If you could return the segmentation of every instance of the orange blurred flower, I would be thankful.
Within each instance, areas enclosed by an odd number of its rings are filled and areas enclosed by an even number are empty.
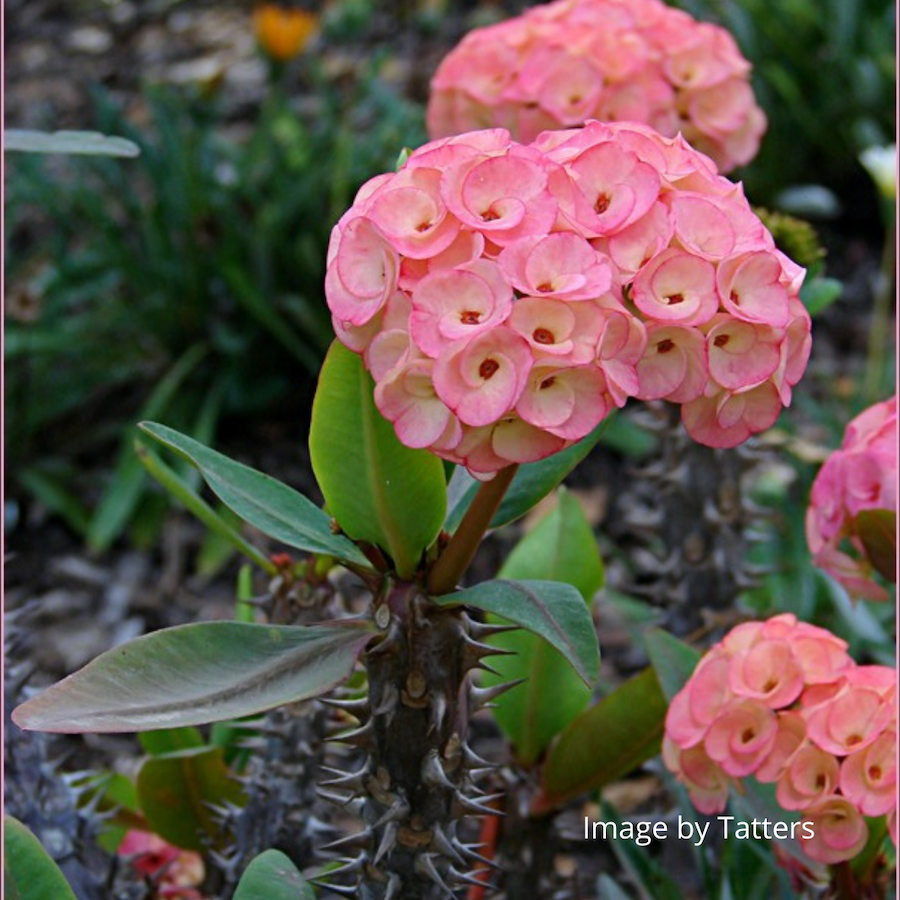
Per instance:
[[[274,60],[284,62],[299,54],[304,48],[317,27],[317,17],[312,13],[299,9],[288,9],[273,3],[264,3],[254,8],[253,19],[254,31],[259,46]]]

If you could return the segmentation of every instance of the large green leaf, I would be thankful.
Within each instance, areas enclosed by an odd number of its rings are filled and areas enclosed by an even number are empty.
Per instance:
[[[624,776],[659,752],[667,708],[667,702],[653,669],[646,669],[614,690],[599,702],[576,718],[549,749],[543,772],[542,791],[535,804],[536,811],[546,812],[557,808],[587,791],[602,787]]]
[[[644,641],[650,660],[666,699],[670,701],[681,689],[690,677],[700,660],[702,654],[681,640],[658,628],[648,630],[644,637]]]
[[[524,678],[525,682],[498,697],[493,715],[513,745],[517,761],[526,766],[533,765],[556,734],[563,730],[590,702],[591,688],[580,679],[564,657],[544,640],[529,631],[520,630],[495,637],[491,643],[516,653],[491,662],[500,675],[485,673],[483,680],[487,685]],[[578,590],[588,605],[603,582],[603,567],[592,530],[577,500],[563,489],[559,490],[559,504],[513,550],[500,572],[501,577],[511,579],[540,579],[571,582]]]
[[[356,620],[324,626],[278,626],[231,622],[195,623],[162,630],[109,650],[72,675],[23,704],[13,712],[13,720],[22,728],[66,733],[139,731],[201,724],[247,716],[288,703],[320,695],[348,678],[374,627]]]
[[[467,605],[501,617],[541,637],[561,653],[587,685],[593,685],[599,674],[599,651],[596,633],[590,612],[583,598],[576,588],[569,584],[543,580],[523,581],[491,580],[462,591],[431,598],[440,606]]]
[[[145,422],[138,426],[150,436],[174,450],[197,466],[209,486],[225,504],[243,519],[264,533],[289,546],[312,552],[328,554],[356,564],[368,565],[368,560],[356,546],[346,538],[332,533],[328,515],[300,493],[271,477],[233,460],[166,426]]]
[[[312,465],[328,507],[346,534],[356,540],[375,544],[390,554],[399,575],[408,579],[415,572],[424,550],[434,541],[442,526],[446,508],[446,486],[442,461],[427,450],[410,449],[399,442],[392,425],[383,418],[373,402],[374,383],[359,357],[335,340],[324,361],[313,406],[309,443]]]
[[[553,490],[587,455],[599,440],[612,418],[607,417],[582,439],[567,449],[536,462],[520,465],[510,486],[491,522],[490,528],[498,528],[524,515]],[[480,483],[461,467],[456,467],[448,489],[448,512],[445,527],[450,532],[455,531],[478,490]]]
[[[311,887],[303,878],[289,858],[283,853],[277,850],[267,850],[253,859],[242,876],[235,892],[233,900],[314,900],[315,895]]]
[[[8,900],[75,900],[75,895],[56,864],[32,832],[18,820],[8,815],[4,818],[3,896]]]
[[[140,806],[152,830],[166,841],[179,847],[199,851],[211,844],[215,845],[217,837],[221,834],[221,826],[214,811],[215,807],[230,804],[241,807],[246,800],[241,786],[232,776],[224,760],[224,750],[219,747],[201,747],[181,750],[145,760],[138,773],[136,785]]]

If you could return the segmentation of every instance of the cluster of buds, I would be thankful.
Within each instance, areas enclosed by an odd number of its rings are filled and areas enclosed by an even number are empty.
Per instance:
[[[748,162],[756,155],[767,122],[749,84],[750,66],[727,31],[711,23],[702,23],[658,0],[559,0],[534,8],[519,17],[469,33],[441,63],[432,81],[426,124],[433,138],[489,127],[506,127],[520,142],[532,141],[541,131],[577,126],[588,120],[643,122],[669,137],[680,133],[695,147],[713,158],[723,173]]]
[[[776,783],[776,799],[785,810],[800,812],[800,827],[795,835],[810,858],[829,865],[851,859],[860,852],[869,837],[865,817],[888,816],[890,835],[897,844],[896,794],[897,674],[884,666],[857,666],[846,653],[846,643],[824,629],[801,622],[789,613],[765,621],[739,624],[705,656],[682,691],[673,698],[666,721],[662,758],[688,790],[694,805],[706,815],[724,811],[730,787],[751,774],[761,783]]]
[[[369,180],[331,233],[325,289],[336,333],[345,346],[361,354],[376,383],[375,402],[405,445],[426,448],[484,478],[513,463],[528,463],[557,452],[589,433],[609,412],[629,399],[664,399],[680,404],[686,429],[700,444],[733,447],[773,424],[805,368],[810,348],[810,319],[797,294],[805,271],[782,254],[736,185],[716,173],[714,163],[680,138],[664,138],[640,123],[589,123],[582,129],[546,132],[530,145],[516,144],[505,129],[492,129],[431,142],[411,153],[399,171]]]
[[[859,514],[872,510],[887,510],[897,513],[898,454],[897,395],[888,400],[870,407],[849,423],[841,447],[826,460],[814,482],[806,522],[807,539],[815,564],[833,576],[852,596],[876,600],[888,600],[890,594],[872,578],[873,565],[867,554],[860,528]]]
[[[145,878],[154,885],[154,897],[163,900],[203,900],[203,896],[198,889],[204,878],[204,866],[201,856],[197,852],[179,849],[153,833],[133,829],[127,831],[118,849],[118,854],[139,875]]]

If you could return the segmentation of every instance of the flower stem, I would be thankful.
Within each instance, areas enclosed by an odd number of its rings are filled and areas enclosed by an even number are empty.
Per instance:
[[[453,591],[473,558],[518,468],[516,463],[497,472],[493,479],[482,484],[453,536],[431,570],[427,584],[428,592],[433,595],[440,595]]]

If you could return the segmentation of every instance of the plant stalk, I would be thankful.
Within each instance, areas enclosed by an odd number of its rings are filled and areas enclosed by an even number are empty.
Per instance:
[[[428,592],[433,595],[441,595],[453,591],[472,560],[502,500],[518,469],[518,464],[513,464],[501,470],[489,481],[482,484],[453,536],[431,570],[427,584]]]

